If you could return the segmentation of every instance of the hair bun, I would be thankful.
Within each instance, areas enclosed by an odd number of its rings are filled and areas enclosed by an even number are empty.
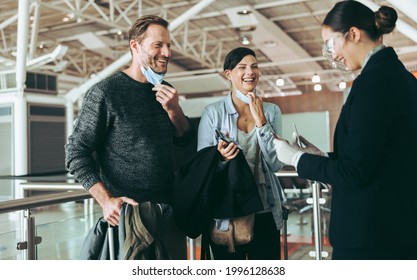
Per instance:
[[[378,11],[375,12],[375,20],[376,26],[381,35],[386,34],[392,32],[396,25],[396,22],[398,18],[397,12],[393,8],[386,6],[381,6]]]

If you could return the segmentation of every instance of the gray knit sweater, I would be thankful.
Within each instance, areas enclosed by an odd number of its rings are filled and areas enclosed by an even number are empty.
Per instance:
[[[196,133],[190,122],[190,129],[180,138],[175,138],[174,132],[175,130],[166,112],[156,99],[152,84],[137,82],[122,72],[118,72],[93,86],[86,94],[82,107],[77,118],[73,134],[68,139],[68,143],[65,147],[66,153],[66,167],[87,190],[96,183],[102,181],[114,196],[126,196],[134,199],[139,202],[147,201],[171,203],[172,198],[172,186],[174,178],[173,144],[184,146],[191,142]],[[95,151],[97,161],[93,156]]]

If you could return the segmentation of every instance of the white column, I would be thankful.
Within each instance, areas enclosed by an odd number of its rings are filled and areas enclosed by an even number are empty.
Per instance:
[[[14,153],[15,157],[14,166],[14,175],[26,175],[28,172],[28,149],[27,145],[28,141],[27,126],[27,102],[24,93],[26,78],[26,65],[28,45],[29,15],[29,1],[25,0],[19,0],[18,13],[17,45],[16,72],[16,86],[17,90],[15,95],[13,117],[14,115]]]

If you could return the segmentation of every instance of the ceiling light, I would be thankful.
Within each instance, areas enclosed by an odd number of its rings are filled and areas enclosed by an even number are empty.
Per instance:
[[[241,41],[242,44],[245,45],[249,45],[250,44],[250,40],[248,36],[242,36]]]
[[[341,88],[342,90],[346,88],[347,84],[345,83],[347,82],[341,81],[338,86],[340,90]]]
[[[312,78],[312,82],[315,83],[319,83],[320,81],[321,80],[319,75],[315,74],[314,74]]]
[[[315,84],[314,87],[314,91],[318,91],[317,92],[322,90],[322,88],[321,84]]]
[[[252,12],[246,9],[244,9],[238,12],[238,14],[242,15],[246,15],[251,13]]]
[[[279,77],[276,81],[276,85],[280,87],[285,85],[285,83],[284,79],[280,77],[280,79]]]

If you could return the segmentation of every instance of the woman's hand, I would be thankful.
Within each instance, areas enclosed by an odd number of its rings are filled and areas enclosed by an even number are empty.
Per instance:
[[[262,127],[267,121],[263,111],[263,102],[261,98],[257,96],[256,96],[254,92],[248,92],[247,95],[249,97],[250,101],[249,105],[252,116],[254,118],[255,124],[258,127]]]
[[[236,157],[239,152],[239,149],[235,143],[231,142],[229,143],[221,139],[220,138],[217,147],[217,149],[225,161],[230,160]],[[226,132],[226,135],[229,136],[228,132]]]

